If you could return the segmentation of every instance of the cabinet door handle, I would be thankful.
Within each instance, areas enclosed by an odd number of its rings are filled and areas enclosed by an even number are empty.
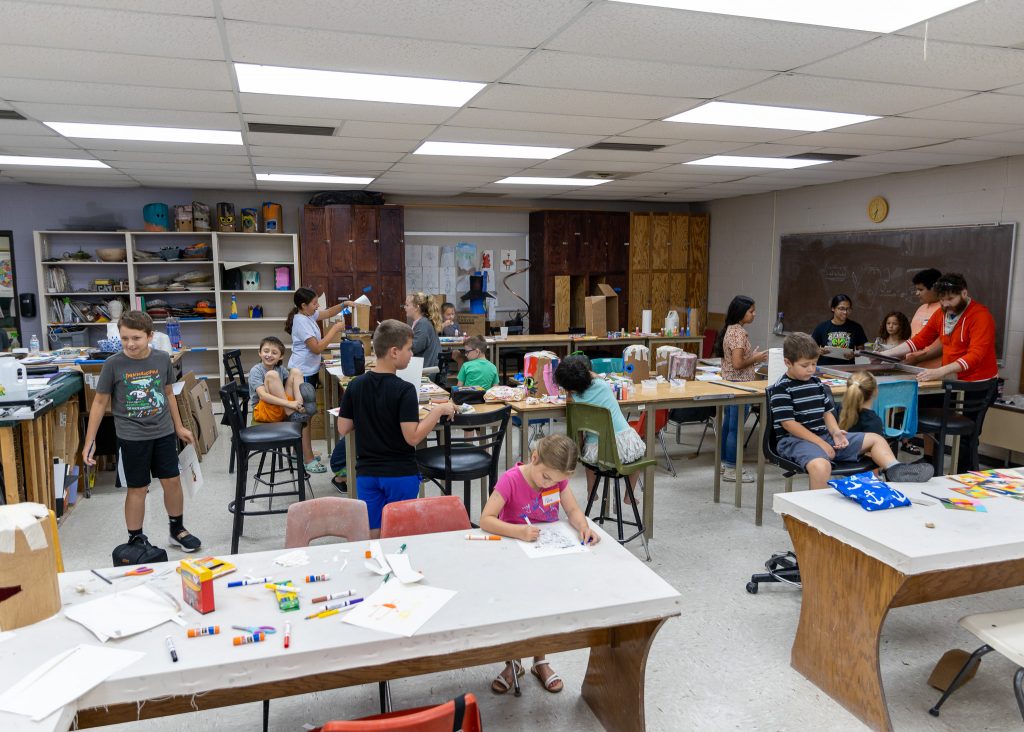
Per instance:
[[[374,239],[373,242],[375,244],[379,244],[379,239]]]

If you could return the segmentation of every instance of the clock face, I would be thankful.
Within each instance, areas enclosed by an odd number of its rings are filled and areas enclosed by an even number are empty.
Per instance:
[[[880,196],[876,196],[868,202],[867,211],[869,217],[872,221],[877,223],[882,221],[888,216],[888,205],[887,200]]]

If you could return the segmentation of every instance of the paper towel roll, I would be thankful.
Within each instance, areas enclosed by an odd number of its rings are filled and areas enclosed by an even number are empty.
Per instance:
[[[642,310],[642,318],[641,333],[652,333],[652,310]]]
[[[783,357],[783,348],[770,348],[768,352],[768,381],[769,385],[773,385],[786,373],[786,368]]]

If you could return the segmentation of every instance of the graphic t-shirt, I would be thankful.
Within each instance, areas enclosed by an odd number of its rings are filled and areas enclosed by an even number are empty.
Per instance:
[[[260,401],[257,391],[259,387],[264,385],[268,371],[262,361],[251,368],[248,377],[248,381],[250,400],[253,407]],[[282,383],[286,383],[289,377],[289,371],[282,364],[268,370],[275,371],[281,379]]]
[[[841,349],[860,349],[868,341],[862,326],[857,322],[848,320],[841,325],[834,324],[830,319],[819,324],[810,335],[819,346]],[[853,358],[845,359],[830,355],[820,356],[818,363],[822,365],[847,365],[855,363]]]
[[[521,472],[522,463],[517,463],[514,467],[502,475],[497,482],[495,490],[506,501],[498,517],[501,521],[514,524],[526,524],[525,517],[529,517],[532,523],[548,523],[558,521],[561,493],[569,485],[567,480],[557,483],[549,488],[539,492],[531,487]]]
[[[164,389],[173,382],[172,368],[169,353],[151,348],[149,355],[141,359],[131,358],[122,352],[113,355],[104,362],[96,388],[97,393],[111,394],[111,410],[114,417],[116,434],[121,440],[142,441],[163,437],[174,432],[174,426]]]

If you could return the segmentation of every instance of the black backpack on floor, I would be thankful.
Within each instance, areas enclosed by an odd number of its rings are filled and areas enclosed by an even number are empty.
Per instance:
[[[117,546],[112,553],[113,566],[118,567],[122,566],[148,564],[168,561],[168,556],[165,550],[151,545],[146,536],[142,534],[133,538],[129,542]]]

